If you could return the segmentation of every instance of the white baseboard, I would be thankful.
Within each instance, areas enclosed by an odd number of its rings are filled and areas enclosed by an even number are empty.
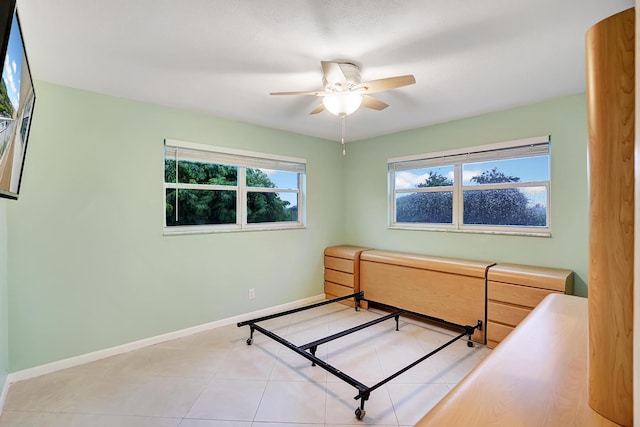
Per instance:
[[[5,380],[0,397],[0,417],[2,414],[3,410],[5,401],[9,390],[10,384],[10,382],[8,376]]]
[[[9,373],[0,399],[0,414],[2,411],[5,396],[11,383],[28,379],[80,365],[127,352],[212,329],[264,316],[309,304],[325,299],[325,294],[315,296],[273,307],[200,325],[152,337],[105,349],[22,370]]]

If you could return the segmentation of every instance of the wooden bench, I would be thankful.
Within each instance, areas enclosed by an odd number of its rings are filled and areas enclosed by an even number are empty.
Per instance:
[[[592,410],[588,404],[588,374],[587,369],[588,315],[587,298],[552,293],[544,299],[519,326],[443,399],[415,425],[420,427],[431,426],[503,426],[507,427],[548,426],[574,426],[587,427],[616,425]]]

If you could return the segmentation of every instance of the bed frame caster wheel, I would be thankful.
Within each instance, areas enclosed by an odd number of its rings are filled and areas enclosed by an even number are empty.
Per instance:
[[[249,338],[246,340],[246,344],[248,345],[252,345],[253,341],[253,338]]]
[[[365,416],[366,415],[366,411],[358,407],[355,411],[355,415],[358,420],[362,420]]]

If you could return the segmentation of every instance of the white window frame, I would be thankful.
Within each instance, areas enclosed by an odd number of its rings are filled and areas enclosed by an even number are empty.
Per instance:
[[[163,205],[163,235],[191,234],[267,230],[277,230],[306,228],[306,159],[250,151],[170,139],[165,139],[164,146],[163,165],[168,151],[184,159],[193,156],[208,162],[236,166],[238,171],[237,180],[237,185],[213,185],[203,184],[169,183],[165,182],[163,169],[163,201],[165,201],[167,189],[186,189],[236,191],[236,224],[215,224],[166,226],[166,201]],[[291,221],[252,223],[248,223],[247,212],[248,192],[297,193],[298,207],[298,221]],[[298,173],[298,188],[247,187],[246,182],[246,168],[261,168],[293,172]]]
[[[440,231],[525,235],[551,237],[550,207],[550,194],[551,172],[548,181],[486,184],[467,186],[463,186],[462,166],[468,163],[499,160],[515,159],[544,154],[550,155],[550,135],[536,137],[466,148],[394,158],[388,159],[388,228],[393,229]],[[539,187],[546,187],[546,213],[547,227],[463,224],[463,191],[510,188]],[[445,192],[453,191],[452,224],[395,222],[396,214],[396,195],[403,193],[432,192]],[[448,186],[402,189],[395,190],[395,173],[399,171],[441,166],[454,166],[453,186]]]

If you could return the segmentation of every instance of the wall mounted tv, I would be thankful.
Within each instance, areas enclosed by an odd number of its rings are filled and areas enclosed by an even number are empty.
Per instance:
[[[0,84],[0,196],[12,199],[17,199],[19,194],[26,151],[35,99],[33,84],[22,37],[20,25],[14,0],[0,0],[0,34],[2,38],[0,42],[0,56],[3,60],[2,65],[2,78]]]

